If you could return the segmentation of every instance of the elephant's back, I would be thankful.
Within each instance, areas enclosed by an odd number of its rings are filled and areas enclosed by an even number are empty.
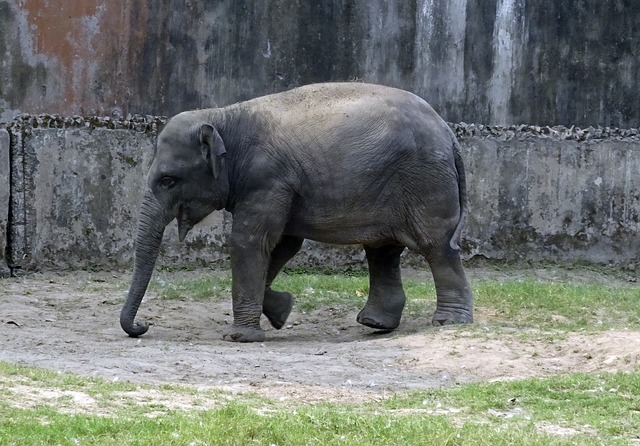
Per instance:
[[[438,115],[426,101],[412,93],[392,87],[354,82],[343,82],[341,83],[323,83],[307,85],[283,92],[260,97],[238,104],[240,108],[251,111],[259,115],[268,115],[284,125],[295,126],[311,122],[348,126],[350,121],[357,125],[362,125],[362,121],[374,122],[378,120],[390,119],[401,120],[407,123],[419,123],[427,120],[442,121]]]
[[[295,133],[300,142],[318,143],[318,138],[339,139],[344,143],[348,140],[366,142],[379,140],[382,135],[391,136],[397,132],[405,134],[409,131],[418,139],[437,140],[443,142],[452,140],[449,127],[425,100],[412,93],[392,87],[354,82],[346,83],[324,83],[307,85],[283,92],[257,98],[231,106],[241,110],[263,124],[260,128],[269,128],[274,134],[287,135]]]
[[[333,83],[322,83],[306,85],[282,92],[256,98],[248,102],[260,107],[266,107],[283,111],[291,110],[300,111],[310,106],[332,109],[363,102],[370,104],[380,103],[409,102],[426,102],[414,94],[407,91],[381,85],[352,82],[337,82]]]

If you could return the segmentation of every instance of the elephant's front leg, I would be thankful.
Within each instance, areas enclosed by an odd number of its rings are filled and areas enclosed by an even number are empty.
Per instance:
[[[265,334],[260,325],[260,318],[263,311],[263,303],[270,253],[277,240],[270,231],[262,230],[254,225],[240,219],[235,219],[230,240],[231,256],[232,280],[233,325],[224,337],[225,340],[240,342],[262,342],[265,338]]]
[[[260,326],[260,318],[262,313],[263,299],[268,259],[260,245],[248,237],[237,234],[232,234],[231,239],[232,302],[234,322],[231,328],[224,336],[224,340],[239,342],[262,342],[266,336]]]
[[[234,214],[230,242],[232,277],[232,294],[234,322],[230,330],[225,334],[224,339],[239,342],[262,342],[266,337],[260,325],[268,273],[271,254],[281,237],[285,222],[286,209],[278,209],[275,203],[285,206],[278,191],[265,191],[252,197],[246,197],[243,204]]]

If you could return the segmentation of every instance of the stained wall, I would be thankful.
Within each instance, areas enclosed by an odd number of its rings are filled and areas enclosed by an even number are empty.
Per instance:
[[[0,122],[6,122],[21,112],[103,116],[168,115],[187,109],[220,105],[312,82],[357,79],[405,88],[425,97],[449,122],[480,122],[486,124],[512,124],[640,127],[640,56],[640,3],[634,0],[533,1],[529,0],[323,0],[310,2],[297,0],[141,0],[133,2],[98,0],[0,0]]]

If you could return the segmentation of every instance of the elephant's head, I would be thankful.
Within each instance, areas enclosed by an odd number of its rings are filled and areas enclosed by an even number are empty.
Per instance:
[[[212,212],[225,207],[229,191],[229,187],[225,159],[226,151],[222,138],[213,126],[196,118],[193,113],[186,112],[172,118],[158,136],[154,158],[147,177],[147,189],[141,205],[136,242],[134,273],[127,299],[121,312],[120,321],[122,329],[132,337],[140,336],[148,330],[148,326],[137,324],[134,319],[146,290],[153,271],[166,225],[175,218],[178,222],[179,236],[181,242],[192,227]]]

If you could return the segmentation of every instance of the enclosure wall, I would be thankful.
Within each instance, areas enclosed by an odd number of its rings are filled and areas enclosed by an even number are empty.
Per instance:
[[[555,128],[530,126],[498,127],[451,124],[461,143],[467,172],[469,211],[463,242],[465,258],[481,257],[510,260],[584,261],[633,267],[640,255],[640,190],[635,186],[640,168],[640,137],[637,130]],[[127,267],[131,264],[139,204],[146,187],[145,174],[149,164],[158,127],[164,122],[162,118],[115,120],[100,118],[62,118],[58,116],[25,116],[10,124],[11,173],[7,176],[8,156],[5,143],[0,144],[0,192],[0,204],[9,201],[6,185],[10,176],[10,207],[0,207],[0,225],[8,226],[8,265],[17,270],[45,268]],[[175,221],[167,228],[160,258],[164,265],[190,265],[224,263],[228,260],[227,244],[231,215],[217,211],[191,231],[184,243],[179,243]],[[358,247],[339,248],[308,242],[293,262],[306,267],[339,268],[364,265],[363,251]],[[405,262],[424,263],[411,255],[406,255]]]

